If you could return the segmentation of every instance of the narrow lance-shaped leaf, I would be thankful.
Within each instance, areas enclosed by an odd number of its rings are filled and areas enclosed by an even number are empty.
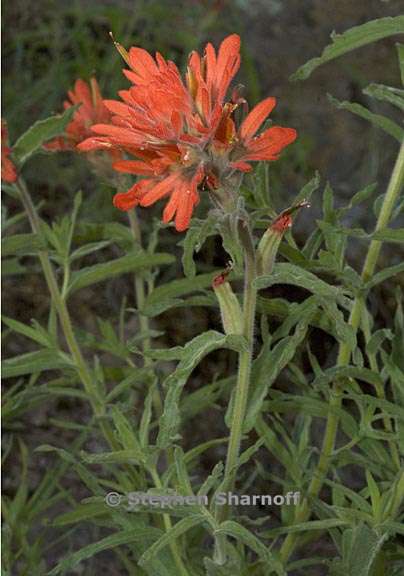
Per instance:
[[[342,289],[331,285],[322,280],[310,272],[292,264],[286,263],[275,263],[273,271],[271,275],[263,276],[258,277],[255,282],[258,289],[263,289],[276,284],[289,284],[299,286],[308,290],[314,294],[326,298],[330,298],[334,300],[339,300],[343,305],[347,305],[346,299],[343,295]]]
[[[52,116],[46,119],[38,121],[29,128],[17,141],[13,147],[13,157],[17,163],[23,163],[46,142],[62,134],[75,113],[77,106],[72,106],[66,110],[63,114]]]
[[[201,291],[210,286],[215,276],[222,271],[217,269],[216,271],[204,274],[199,274],[194,277],[176,280],[169,282],[154,289],[152,293],[147,298],[143,307],[142,312],[148,316],[154,317],[178,303],[178,297],[187,295],[196,292]],[[213,295],[213,303],[215,299]]]
[[[386,242],[391,242],[404,243],[404,228],[396,229],[390,228],[386,228],[376,232],[373,236],[373,239]]]
[[[139,560],[139,565],[144,566],[153,559],[154,556],[163,548],[173,542],[180,536],[192,528],[206,521],[206,517],[201,514],[195,514],[182,519],[178,522],[162,536],[143,554]]]
[[[46,350],[32,352],[4,360],[2,364],[2,378],[6,378],[20,376],[48,370],[63,369],[69,368],[73,370],[74,366],[71,362],[70,364],[69,358],[66,354],[62,354],[59,350]]]
[[[76,552],[69,555],[65,558],[54,568],[49,572],[49,576],[53,576],[70,571],[81,562],[89,558],[102,551],[134,542],[143,542],[149,540],[155,540],[162,532],[156,528],[151,527],[142,529],[138,527],[134,529],[125,530],[118,532],[82,548]]]
[[[234,538],[243,543],[256,552],[269,568],[275,571],[279,575],[284,575],[285,573],[278,561],[275,560],[270,551],[255,535],[242,525],[234,521],[229,520],[222,523],[215,532],[215,534],[225,534]]]
[[[397,16],[395,17],[387,17],[373,20],[359,26],[354,27],[341,34],[332,33],[332,43],[326,47],[320,57],[313,58],[303,65],[289,78],[294,81],[307,79],[317,67],[338,57],[353,50],[392,35],[404,33],[404,16]]]
[[[385,101],[396,106],[401,110],[404,111],[404,91],[399,89],[388,86],[373,83],[371,84],[363,90],[363,93],[369,96],[377,99],[381,101]]]
[[[397,43],[396,45],[398,54],[398,56],[400,71],[402,85],[404,86],[404,44]]]
[[[69,295],[77,290],[108,279],[122,274],[156,266],[174,263],[174,259],[173,255],[161,253],[151,254],[142,254],[137,253],[133,254],[128,254],[117,259],[85,268],[73,273],[68,290]]]
[[[317,306],[314,302],[311,307],[306,311],[306,316],[297,326],[294,334],[283,339],[270,351],[266,350],[257,361],[256,368],[253,365],[253,375],[254,387],[251,398],[248,404],[243,428],[244,432],[250,431],[253,427],[261,409],[269,388],[273,383],[280,372],[284,369],[294,356],[298,345],[302,342],[306,335],[308,323]]]
[[[393,121],[385,116],[373,113],[365,107],[360,104],[346,101],[340,101],[328,94],[328,98],[331,103],[339,109],[347,110],[369,121],[376,126],[395,138],[400,144],[404,138],[404,130]]]
[[[43,243],[38,235],[34,234],[17,234],[15,235],[7,236],[2,239],[2,256],[4,257],[14,255],[18,255],[31,254],[37,250],[39,250],[44,247]]]
[[[205,355],[218,348],[228,348],[239,351],[246,345],[245,341],[243,337],[234,335],[226,336],[224,334],[211,330],[196,337],[185,345],[183,356],[175,371],[166,380],[165,385],[167,392],[164,407],[164,411],[160,419],[160,428],[157,440],[157,445],[161,448],[166,448],[175,436],[180,423],[179,402],[182,389],[186,383],[191,373]]]

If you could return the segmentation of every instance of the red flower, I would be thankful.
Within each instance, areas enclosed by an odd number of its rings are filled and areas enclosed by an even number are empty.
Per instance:
[[[277,159],[281,150],[296,138],[295,129],[272,127],[256,137],[257,131],[275,105],[274,98],[267,98],[253,109],[237,131],[233,115],[241,101],[224,103],[228,88],[240,65],[240,38],[234,34],[224,39],[217,53],[211,44],[207,44],[203,58],[196,52],[191,53],[184,83],[175,64],[156,53],[155,58],[141,48],[133,47],[127,52],[120,50],[131,68],[123,72],[134,86],[119,93],[122,101],[105,100],[104,104],[112,114],[111,122],[92,125],[93,136],[78,145],[78,150],[120,150],[136,158],[113,163],[114,170],[145,177],[124,193],[115,194],[114,205],[123,211],[138,205],[147,207],[163,197],[170,197],[162,216],[165,223],[175,218],[176,230],[182,231],[188,228],[194,207],[199,201],[199,188],[202,183],[213,189],[222,186],[229,175],[236,170],[247,171],[251,169],[248,161]]]
[[[11,149],[8,145],[8,131],[6,122],[2,118],[1,123],[1,179],[6,182],[11,183],[15,182],[17,179],[17,171],[15,166],[11,159],[10,160]]]
[[[75,112],[71,121],[66,128],[66,136],[56,138],[44,145],[46,149],[55,151],[68,150],[74,150],[76,145],[92,135],[91,126],[96,123],[105,122],[110,122],[111,115],[105,106],[100,92],[98,84],[95,78],[91,78],[89,84],[80,79],[76,80],[73,90],[68,91],[68,99],[63,104],[65,110],[74,105],[80,104],[79,108]]]

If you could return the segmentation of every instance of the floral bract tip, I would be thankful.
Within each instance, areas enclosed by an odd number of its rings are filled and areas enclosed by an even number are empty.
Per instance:
[[[16,182],[18,177],[16,168],[13,162],[10,157],[11,153],[11,149],[8,144],[8,130],[6,121],[2,119],[1,122],[1,180],[5,182],[10,183]]]

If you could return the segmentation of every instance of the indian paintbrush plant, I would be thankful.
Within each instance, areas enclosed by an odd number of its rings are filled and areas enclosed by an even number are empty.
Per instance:
[[[37,122],[10,147],[6,125],[2,122],[2,178],[6,193],[24,209],[6,221],[5,229],[28,228],[3,235],[3,254],[11,274],[21,273],[28,257],[38,259],[48,289],[49,317],[46,327],[33,319],[31,326],[4,316],[6,329],[33,342],[35,350],[4,360],[3,377],[17,380],[4,394],[3,418],[8,426],[26,411],[61,396],[88,405],[87,421],[77,421],[74,409],[63,426],[77,434],[71,445],[41,445],[36,450],[59,460],[33,492],[29,490],[27,446],[19,440],[22,466],[21,486],[13,500],[6,496],[3,508],[6,533],[4,574],[69,574],[102,550],[113,549],[117,574],[179,575],[304,574],[309,566],[326,567],[331,575],[399,575],[404,559],[402,536],[404,477],[402,466],[404,377],[403,352],[404,319],[398,291],[394,326],[379,326],[372,318],[368,295],[374,287],[404,270],[402,262],[382,269],[378,256],[384,241],[403,241],[402,231],[389,225],[399,212],[404,170],[403,130],[395,122],[352,102],[336,104],[375,123],[399,141],[400,149],[387,187],[377,203],[375,230],[371,233],[343,226],[343,218],[353,207],[369,200],[376,187],[371,184],[353,195],[348,206],[335,207],[330,184],[325,185],[322,217],[301,246],[293,237],[293,224],[302,209],[311,214],[311,197],[321,185],[318,173],[296,195],[291,205],[274,208],[259,170],[271,170],[271,162],[287,162],[287,150],[297,138],[296,129],[272,124],[276,99],[269,96],[250,109],[240,87],[231,86],[240,66],[240,37],[232,33],[216,49],[208,42],[202,55],[192,51],[183,77],[174,62],[138,47],[126,48],[114,42],[125,64],[123,88],[113,100],[102,97],[96,78],[77,80],[64,105],[64,113]],[[71,214],[53,222],[46,221],[23,176],[25,163],[37,153],[80,154],[100,181],[114,187],[115,221],[95,224],[83,215],[84,195],[76,194]],[[92,334],[73,321],[74,294],[125,275],[134,275],[132,307],[122,294],[117,321],[98,319],[99,335]],[[44,538],[50,538],[50,524],[40,517],[66,495],[62,477],[68,472],[76,474],[88,493],[80,502],[69,496],[70,510],[51,519],[51,527],[64,529],[63,539],[82,522],[94,527],[95,540],[68,553],[51,568],[38,551]],[[336,36],[320,57],[305,64],[293,79],[306,79],[315,68],[355,48],[404,30],[403,17],[375,20]],[[217,329],[202,331],[180,346],[160,329],[159,318],[175,308],[172,324],[198,307],[214,310]],[[283,507],[252,511],[216,495],[276,494]],[[199,370],[207,356],[225,349],[230,368],[206,382]],[[404,109],[403,89],[371,84],[367,94]],[[352,236],[369,243],[361,273],[346,260],[347,247]],[[311,336],[314,331],[333,344],[325,365],[313,353]],[[227,253],[222,267],[203,260],[205,245]],[[278,284],[301,292],[301,300],[274,297],[270,289]],[[193,420],[207,421],[203,442],[193,444]],[[215,454],[216,462],[207,476],[202,478],[200,463],[206,453]],[[172,249],[172,237],[181,246],[184,277],[176,278],[177,248]],[[161,222],[148,216],[146,209],[165,199]],[[358,476],[355,488],[345,483],[344,469],[355,465]],[[229,432],[217,439],[211,422],[218,419]],[[327,553],[313,553],[316,538],[325,543]],[[403,48],[399,46],[399,62],[404,75]]]

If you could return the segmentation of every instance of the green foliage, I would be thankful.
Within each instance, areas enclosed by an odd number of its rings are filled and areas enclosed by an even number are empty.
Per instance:
[[[304,574],[324,565],[331,575],[398,576],[402,567],[404,477],[401,466],[404,449],[404,319],[401,296],[403,264],[396,258],[380,258],[377,269],[361,274],[359,257],[387,243],[396,249],[404,240],[403,230],[393,221],[403,207],[395,197],[389,219],[373,231],[355,219],[374,202],[376,218],[385,212],[388,195],[372,176],[357,190],[348,179],[345,185],[346,199],[313,169],[305,169],[307,184],[299,183],[292,204],[311,199],[312,209],[294,216],[297,226],[284,233],[272,273],[256,277],[250,276],[261,236],[284,206],[269,185],[268,165],[264,164],[244,180],[238,208],[224,216],[212,209],[205,219],[194,219],[183,238],[154,220],[141,220],[138,231],[120,214],[99,210],[98,201],[79,192],[67,200],[70,209],[47,211],[54,198],[47,198],[34,209],[40,214],[38,230],[15,204],[22,199],[19,187],[7,187],[11,215],[6,211],[3,228],[3,272],[8,291],[20,282],[27,290],[16,318],[8,309],[2,319],[4,327],[3,392],[4,462],[12,471],[12,482],[4,488],[3,574],[45,574],[96,573],[111,561],[112,572],[151,576],[204,576]],[[403,31],[402,16],[365,23],[333,38],[333,43],[294,74],[293,79],[306,79],[315,68],[354,49]],[[50,139],[63,133],[75,109],[36,123],[17,140],[12,154],[20,167]],[[232,260],[233,268],[226,278],[241,304],[243,335],[224,335],[212,281]],[[225,487],[237,494],[300,494],[300,505],[229,507],[218,511],[213,497]],[[395,121],[354,103],[330,100],[343,112],[353,112],[402,143],[402,129]],[[133,491],[155,497],[188,496],[208,497],[208,502],[161,507],[149,503],[130,508],[130,495]],[[139,27],[154,21],[160,34],[171,8],[155,2],[140,2],[133,20]],[[403,110],[403,90],[374,82],[364,89],[365,96]],[[174,26],[171,32],[181,47],[195,48],[194,31]],[[108,6],[111,28],[130,42],[119,18],[120,6]],[[213,27],[217,12],[200,9],[201,29]],[[88,68],[102,61],[91,43],[79,47],[88,56]],[[157,43],[175,52],[176,44],[157,33]],[[114,58],[106,59],[106,84]],[[105,498],[109,492],[119,497],[116,505]],[[90,15],[83,6],[82,19],[87,27]],[[250,59],[247,75],[254,80],[255,71]],[[99,6],[94,12],[104,19],[106,8]],[[32,99],[36,104],[42,95],[38,88]],[[398,46],[401,72],[403,47]],[[67,160],[60,177],[70,170]],[[260,90],[257,77],[252,92]],[[360,246],[356,258],[351,246]]]
[[[13,146],[13,157],[18,164],[22,164],[30,157],[41,148],[44,143],[62,134],[70,121],[77,107],[72,106],[66,110],[63,114],[50,117],[44,120],[38,121],[32,126],[22,135],[18,139]]]
[[[368,22],[359,26],[352,28],[341,34],[332,33],[332,43],[325,48],[321,56],[310,60],[301,67],[292,75],[291,80],[306,80],[316,68],[325,63],[341,56],[353,50],[389,36],[404,33],[404,16],[382,18]]]

